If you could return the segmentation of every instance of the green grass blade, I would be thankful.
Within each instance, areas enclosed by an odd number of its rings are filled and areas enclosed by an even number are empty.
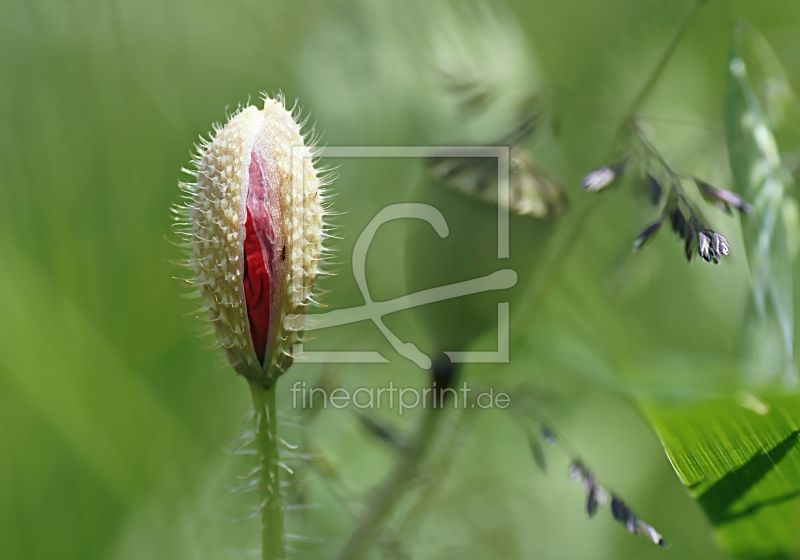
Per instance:
[[[754,382],[773,382],[780,376],[787,385],[797,384],[793,353],[794,325],[792,275],[792,257],[789,247],[795,244],[796,234],[788,224],[795,223],[786,216],[791,213],[792,204],[785,194],[792,181],[784,169],[774,131],[774,119],[770,119],[770,114],[780,114],[783,109],[782,97],[758,96],[753,86],[763,84],[767,76],[777,76],[778,61],[775,57],[760,56],[769,48],[755,31],[744,23],[737,27],[729,65],[729,80],[725,102],[726,134],[735,188],[753,205],[753,212],[744,219],[744,234],[752,281],[752,301],[745,331],[746,355]]]

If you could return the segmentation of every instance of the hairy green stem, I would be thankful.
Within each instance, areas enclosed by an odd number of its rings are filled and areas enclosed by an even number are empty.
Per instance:
[[[257,474],[259,478],[262,550],[262,560],[277,560],[285,558],[283,511],[283,503],[280,486],[280,465],[277,429],[278,424],[274,382],[270,387],[251,383],[250,387],[254,404],[256,425],[255,440],[259,464]]]
[[[376,490],[365,511],[356,529],[342,549],[337,558],[341,560],[361,560],[381,534],[384,524],[392,513],[396,505],[405,494],[411,484],[419,473],[420,465],[433,440],[445,410],[438,407],[428,406],[424,409],[422,420],[412,440],[395,464],[391,472],[382,485]]]

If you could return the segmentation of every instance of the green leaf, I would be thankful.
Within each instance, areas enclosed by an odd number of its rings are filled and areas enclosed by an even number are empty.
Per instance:
[[[738,396],[716,401],[677,407],[648,407],[647,412],[660,435],[673,466],[690,492],[698,501],[717,531],[717,536],[725,548],[742,557],[767,557],[780,556],[800,550],[800,464],[800,396],[761,398],[742,392]]]
[[[745,333],[745,356],[755,382],[774,381],[779,375],[788,386],[797,382],[793,356],[794,328],[792,286],[792,246],[796,244],[796,234],[785,216],[792,213],[793,203],[786,197],[791,178],[784,168],[775,134],[776,127],[786,124],[794,99],[779,62],[766,43],[751,26],[743,23],[737,26],[729,65],[729,80],[725,103],[726,130],[728,147],[735,188],[753,205],[753,212],[743,220],[744,235],[752,280],[752,298]]]

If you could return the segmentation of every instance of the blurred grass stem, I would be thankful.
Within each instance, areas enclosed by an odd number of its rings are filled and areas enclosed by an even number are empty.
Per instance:
[[[255,410],[256,436],[255,440],[259,463],[257,475],[259,478],[262,550],[262,560],[276,560],[285,558],[283,511],[283,502],[280,491],[280,472],[277,428],[278,422],[275,396],[276,390],[274,382],[270,387],[257,384],[250,385]]]
[[[651,73],[650,77],[634,100],[628,112],[626,121],[638,113],[642,106],[647,100],[652,92],[675,51],[681,42],[692,22],[699,13],[701,8],[707,3],[707,0],[696,0],[684,17],[674,35],[672,40],[662,55],[657,65]],[[621,124],[624,127],[626,123]]]
[[[439,407],[428,406],[423,409],[423,417],[413,439],[396,462],[391,472],[382,485],[376,490],[365,511],[357,527],[336,558],[340,560],[359,560],[367,554],[375,541],[380,537],[384,523],[391,515],[395,506],[407,492],[409,487],[419,473],[421,463],[435,437],[440,420],[446,410]]]

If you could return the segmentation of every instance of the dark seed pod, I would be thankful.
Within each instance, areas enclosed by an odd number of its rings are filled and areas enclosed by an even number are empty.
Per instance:
[[[627,513],[627,508],[624,503],[620,499],[615,496],[612,497],[611,508],[612,515],[616,521],[623,522]]]
[[[598,509],[599,503],[597,494],[593,486],[590,490],[588,494],[587,503],[586,507],[588,516],[592,519],[596,514]]]
[[[550,443],[554,443],[557,439],[555,433],[547,426],[541,426],[541,433],[542,437],[546,442]]]
[[[629,532],[634,534],[638,534],[639,530],[638,520],[634,513],[626,506],[624,502],[615,496],[612,499],[611,508],[614,519],[625,525]]]
[[[697,244],[697,230],[693,220],[690,220],[687,224],[686,229],[686,233],[684,237],[685,241],[685,256],[690,263],[694,257],[695,252],[695,248]]]
[[[663,193],[663,189],[658,181],[655,176],[648,172],[646,175],[645,181],[648,193],[651,201],[653,205],[658,205],[661,200]]]
[[[645,227],[633,243],[633,251],[637,251],[653,239],[659,230],[662,224],[662,218]]]
[[[671,225],[673,230],[681,239],[685,239],[687,234],[687,222],[682,212],[677,205],[671,213]]]
[[[733,192],[717,188],[699,179],[693,178],[701,194],[707,201],[715,203],[720,210],[729,214],[732,214],[732,208],[736,208],[743,213],[750,213],[753,208],[741,197]]]

